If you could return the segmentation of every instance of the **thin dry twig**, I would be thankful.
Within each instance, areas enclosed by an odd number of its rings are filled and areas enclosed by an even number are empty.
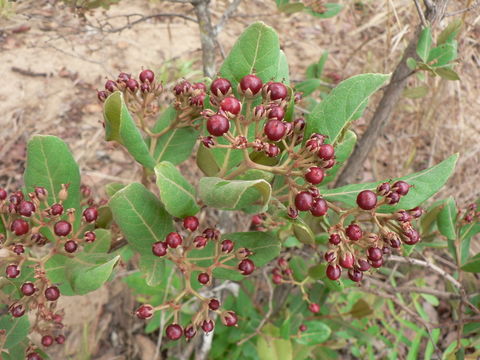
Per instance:
[[[415,5],[417,10],[417,12],[422,23],[424,27],[427,27],[427,21],[426,21],[424,13],[418,1],[419,0],[414,0]]]
[[[449,17],[462,14],[468,12],[477,8],[480,7],[480,1],[477,1],[476,3],[466,8],[459,10],[451,12],[445,14],[445,17]]]

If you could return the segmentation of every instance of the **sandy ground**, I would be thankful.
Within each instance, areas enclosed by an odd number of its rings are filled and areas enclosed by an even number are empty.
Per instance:
[[[63,138],[70,146],[81,168],[85,183],[94,187],[101,196],[104,184],[113,181],[130,182],[134,180],[131,161],[121,149],[104,141],[100,106],[96,97],[96,89],[101,88],[107,77],[114,78],[119,71],[138,73],[142,67],[158,70],[168,60],[175,59],[180,63],[193,60],[193,69],[201,69],[197,24],[177,19],[150,20],[118,33],[111,33],[105,21],[116,27],[123,26],[125,18],[119,15],[141,13],[178,12],[193,16],[190,6],[155,1],[137,0],[124,1],[107,11],[101,9],[87,13],[85,18],[79,17],[60,2],[44,0],[20,1],[9,18],[0,18],[0,72],[2,79],[0,90],[0,184],[13,189],[20,184],[23,171],[26,141],[34,134],[52,134]],[[431,89],[423,99],[404,99],[398,104],[395,115],[367,164],[361,180],[388,178],[433,165],[455,152],[461,153],[456,173],[440,196],[456,195],[460,206],[479,197],[480,143],[476,140],[480,134],[480,88],[480,11],[465,14],[465,27],[459,40],[460,56],[458,69],[462,82],[447,82],[431,78],[423,85],[418,79],[411,79],[411,86],[427,85]],[[303,13],[288,16],[277,12],[274,1],[245,0],[218,38],[224,53],[228,51],[241,31],[253,21],[262,20],[279,31],[282,46],[291,64],[291,79],[302,80],[307,66],[318,59],[325,49],[331,53],[325,70],[344,78],[364,72],[392,72],[418,19],[411,1],[405,0],[367,2],[362,11],[350,5],[335,19],[321,21]],[[80,301],[87,301],[72,312],[67,305],[67,317],[74,340],[65,350],[70,354],[97,354],[97,359],[122,359],[133,356],[144,359],[151,359],[152,340],[142,335],[132,335],[142,326],[124,315],[133,309],[133,301],[120,284],[115,283]],[[213,16],[218,19],[226,7],[225,1],[212,1]],[[356,123],[355,129],[361,134],[374,108],[373,104],[367,109],[365,118]],[[123,314],[116,309],[118,298],[112,303],[112,294],[121,294]],[[460,8],[462,1],[452,1],[452,10]],[[66,302],[78,304],[79,299],[69,298]],[[86,326],[89,339],[83,336]]]

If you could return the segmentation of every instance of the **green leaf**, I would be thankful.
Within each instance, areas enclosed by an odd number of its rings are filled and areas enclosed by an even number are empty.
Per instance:
[[[105,191],[107,195],[109,198],[111,197],[117,192],[125,187],[126,185],[121,183],[117,183],[113,182],[115,183],[110,183],[105,186]]]
[[[440,77],[444,79],[453,81],[460,80],[459,74],[454,71],[454,70],[447,68],[437,68],[439,69],[435,69],[435,73],[439,75]]]
[[[297,91],[303,93],[304,96],[308,96],[312,94],[315,90],[317,90],[322,83],[321,79],[311,78],[296,84],[295,89]]]
[[[452,41],[454,42],[446,43],[442,44],[432,49],[431,50],[428,59],[427,63],[431,66],[435,68],[444,66],[448,64],[457,58],[457,45],[456,41]]]
[[[196,203],[195,194],[195,190],[191,184],[184,178],[180,172],[172,163],[164,161],[156,165],[155,170],[156,178],[156,182],[160,192],[160,197],[167,211],[172,215],[181,218],[192,215],[195,215],[200,209]]]
[[[264,212],[267,208],[271,195],[271,187],[269,183],[263,179],[246,181],[240,180],[234,180],[230,181],[214,177],[205,177],[200,180],[199,189],[199,196],[206,205],[220,209],[231,210],[243,210],[252,213]]]
[[[198,132],[192,127],[184,127],[180,128],[175,128],[170,130],[160,137],[158,139],[153,156],[156,163],[163,161],[168,161],[176,165],[177,165],[188,159],[192,152],[198,136]],[[163,130],[173,122],[176,118],[178,112],[172,107],[168,107],[162,114],[155,125],[152,130],[154,133],[158,133]],[[149,140],[146,144],[150,144]]]
[[[419,87],[409,88],[404,90],[403,95],[404,97],[415,99],[424,97],[428,93],[429,89],[427,86],[417,86]]]
[[[58,194],[61,189],[61,184],[70,184],[68,192],[68,198],[62,203],[66,209],[71,208],[79,209],[80,205],[80,174],[78,166],[75,161],[66,144],[57,137],[36,135],[28,142],[27,151],[26,167],[24,177],[27,192],[33,192],[36,185],[43,187],[48,191],[48,203],[52,204],[59,201]]]
[[[281,247],[280,241],[273,234],[264,232],[239,232],[237,233],[230,233],[222,235],[222,239],[231,239],[235,244],[235,249],[246,248],[254,253],[249,257],[255,264],[256,268],[260,268],[279,255]],[[224,279],[228,279],[237,281],[241,280],[245,277],[237,271],[219,268],[215,268],[213,272],[214,277]],[[207,257],[213,255],[215,243],[209,242],[207,246],[204,249],[191,252],[190,253],[192,257],[197,258]],[[201,260],[196,263],[200,266],[209,266],[212,261],[210,260]],[[225,263],[228,265],[234,266],[238,265],[238,259],[233,259]]]
[[[288,3],[278,7],[278,10],[287,14],[291,14],[302,11],[305,7],[304,4],[300,3]]]
[[[200,144],[197,151],[196,160],[197,165],[204,174],[208,176],[213,176],[217,174],[221,170],[217,163],[214,155],[212,151],[201,144]]]
[[[470,245],[472,237],[480,232],[480,223],[472,222],[472,223],[464,225],[460,230],[461,252],[461,263],[463,266],[469,257],[470,253]]]
[[[437,220],[437,225],[440,233],[450,240],[456,240],[456,224],[457,212],[458,212],[455,201],[452,196],[445,201],[442,209],[438,215]]]
[[[417,45],[416,52],[419,57],[423,62],[427,62],[432,43],[432,36],[430,27],[426,27],[422,29]]]
[[[258,355],[260,360],[293,360],[292,344],[290,340],[282,339],[275,338],[270,336],[261,334],[258,338],[257,343],[257,349]]]
[[[337,146],[335,148],[335,152],[336,162],[334,166],[326,172],[326,176],[322,182],[322,185],[328,184],[330,182],[334,180],[338,172],[346,162],[352,153],[354,149],[357,139],[356,135],[352,130],[348,130],[342,140],[338,142]]]
[[[95,242],[85,245],[82,251],[78,250],[78,254],[74,257],[70,257],[62,254],[57,254],[48,260],[45,266],[47,275],[51,282],[59,284],[61,293],[68,296],[78,294],[82,295],[97,289],[107,281],[120,257],[113,254],[108,254],[111,242],[111,235],[109,231],[102,229],[95,229],[96,237]]]
[[[123,189],[117,192],[110,200],[109,204],[115,221],[126,238],[131,247],[141,255],[142,269],[148,276],[147,282],[151,285],[155,285],[159,279],[158,272],[161,267],[160,263],[164,261],[153,255],[151,248],[153,243],[159,241],[163,241],[168,233],[174,230],[171,217],[164,209],[159,199],[142,185],[138,183],[132,183]]]
[[[323,263],[316,264],[318,265],[310,267],[308,271],[308,275],[312,278],[316,280],[320,280],[330,289],[334,291],[343,291],[345,287],[342,279],[336,280],[338,281],[331,280],[326,276],[326,272],[327,264]]]
[[[289,76],[289,68],[288,61],[286,55],[283,50],[279,50],[279,59],[277,71],[276,75],[276,79],[288,85],[290,81]]]
[[[335,144],[342,131],[348,123],[359,117],[359,111],[365,108],[370,96],[378,90],[388,79],[390,75],[378,74],[362,74],[350,78],[342,82],[321,102],[314,108],[309,116],[307,123],[307,127],[304,139],[307,140],[313,132],[320,133],[328,136],[328,142]]]
[[[6,349],[10,349],[24,340],[28,335],[30,328],[30,324],[27,315],[17,318],[12,317],[9,313],[0,317],[0,329],[4,330],[7,333],[1,337],[6,336],[2,347]],[[0,356],[1,359],[1,353]]]
[[[432,167],[416,173],[392,180],[392,181],[403,180],[414,186],[410,188],[408,194],[402,198],[396,206],[382,206],[381,210],[387,212],[393,211],[396,209],[409,209],[419,205],[437,192],[446,182],[452,173],[459,155],[455,154],[440,163]],[[337,201],[342,202],[350,206],[356,206],[356,197],[360,191],[368,189],[374,191],[378,185],[384,181],[380,181],[373,183],[357,184],[349,185],[334,189],[326,189],[322,191],[322,195],[327,199],[331,201]]]
[[[108,97],[104,104],[104,113],[106,137],[106,141],[116,141],[124,146],[137,162],[150,169],[153,169],[155,162],[148,150],[147,145],[128,110],[121,92],[117,91]]]
[[[300,337],[295,338],[296,342],[301,344],[308,345],[316,345],[324,342],[330,337],[331,331],[330,327],[324,323],[319,321],[308,321],[304,323],[307,327],[306,331],[301,333]]]
[[[327,3],[322,5],[326,8],[324,12],[318,12],[314,11],[310,8],[307,8],[307,12],[316,17],[324,19],[333,17],[335,16],[342,10],[343,6],[342,4],[334,3]]]
[[[475,273],[480,273],[480,254],[477,254],[469,259],[461,268],[463,271]]]
[[[417,68],[417,63],[415,59],[411,57],[409,57],[406,61],[406,63],[409,69],[414,70]]]
[[[265,82],[272,80],[281,80],[284,75],[278,74],[280,54],[280,49],[278,36],[274,30],[270,27],[261,22],[257,22],[248,27],[237,40],[229,54],[225,60],[220,70],[221,77],[225,77],[231,81],[235,92],[238,84],[243,77],[254,72],[258,76]]]
[[[311,65],[307,68],[306,73],[306,78],[309,79],[320,79],[323,73],[324,67],[326,62],[328,58],[329,53],[328,51],[324,51],[321,56],[318,62]]]
[[[459,17],[453,20],[447,26],[440,34],[437,39],[437,43],[440,45],[445,43],[452,42],[457,36],[461,29],[463,25],[463,20]]]

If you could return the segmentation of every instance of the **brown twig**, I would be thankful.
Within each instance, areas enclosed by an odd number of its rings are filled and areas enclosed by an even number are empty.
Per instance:
[[[480,1],[477,1],[476,3],[466,8],[448,13],[445,14],[445,17],[449,17],[462,14],[468,12],[477,8],[480,7]]]
[[[22,69],[17,67],[12,67],[11,70],[12,71],[20,74],[25,76],[36,77],[47,77],[48,75],[48,73],[32,72],[34,71]]]

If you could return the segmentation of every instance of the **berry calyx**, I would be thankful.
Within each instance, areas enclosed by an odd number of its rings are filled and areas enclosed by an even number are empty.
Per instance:
[[[230,123],[228,119],[224,116],[219,114],[215,114],[208,118],[207,123],[207,129],[210,134],[214,136],[221,136],[228,132],[228,131],[230,127]]]
[[[14,245],[12,250],[16,255],[20,255],[24,253],[25,251],[25,249],[23,245],[21,244],[18,244]]]
[[[221,244],[221,251],[225,253],[229,253],[233,250],[234,246],[234,244],[232,240],[225,239],[227,240],[223,240]]]
[[[50,335],[46,335],[42,337],[41,342],[43,346],[48,347],[52,345],[54,341],[54,338]]]
[[[67,253],[73,253],[77,250],[78,246],[77,242],[73,240],[69,240],[64,244],[64,248]]]
[[[332,251],[328,251],[330,252],[326,252],[324,256],[325,260],[330,263],[336,260],[336,253]]]
[[[317,217],[322,216],[323,216],[327,213],[328,209],[328,207],[327,203],[324,199],[320,198],[316,199],[315,199],[311,208],[310,211],[312,215]]]
[[[10,308],[10,312],[13,317],[18,318],[24,315],[25,313],[25,307],[21,304],[17,304],[19,305],[15,305]]]
[[[211,332],[214,328],[214,324],[212,320],[204,320],[201,326],[202,330],[206,333],[207,333]]]
[[[394,191],[398,194],[402,196],[403,196],[407,195],[409,191],[410,185],[404,181],[398,181],[393,184],[392,189]]]
[[[335,153],[334,147],[332,145],[328,144],[321,144],[317,153],[318,157],[326,161],[330,160],[334,157]]]
[[[84,238],[87,243],[91,243],[95,241],[96,240],[96,236],[95,232],[91,231],[87,231],[84,235]]]
[[[379,195],[384,196],[388,194],[390,192],[391,188],[390,184],[387,182],[386,182],[379,185],[378,184],[377,190],[376,190]]]
[[[238,318],[234,311],[229,311],[223,314],[222,315],[222,320],[223,324],[229,327],[237,325],[238,321]]]
[[[169,339],[174,341],[179,339],[182,337],[183,331],[182,327],[178,324],[170,324],[166,329],[166,334]]]
[[[340,278],[342,270],[341,270],[340,266],[331,264],[327,266],[326,273],[327,277],[331,280],[337,280]]]
[[[356,224],[351,224],[346,228],[345,233],[346,235],[350,240],[355,241],[359,240],[363,235],[362,229]]]
[[[7,266],[5,271],[7,278],[17,278],[20,274],[20,269],[16,264],[12,264]]]
[[[220,102],[220,109],[226,113],[228,114],[229,113],[233,115],[238,115],[240,112],[242,107],[240,101],[234,97],[230,96],[225,98]]]
[[[369,190],[364,190],[359,193],[357,197],[356,201],[359,207],[364,210],[371,210],[375,208],[377,203],[377,196],[373,191]]]
[[[24,296],[30,296],[34,294],[36,290],[36,289],[33,283],[31,282],[25,282],[21,287],[21,291]]]
[[[183,240],[181,235],[179,233],[175,232],[172,232],[168,234],[165,241],[168,246],[172,248],[176,248],[181,245]]]
[[[58,287],[56,286],[50,286],[45,290],[44,294],[47,300],[52,301],[56,301],[60,296],[60,291]]]
[[[313,198],[311,194],[307,191],[303,191],[298,193],[295,197],[295,204],[296,208],[300,211],[307,211],[311,209],[313,204]]]
[[[210,279],[210,276],[206,273],[200,273],[197,278],[199,282],[200,283],[204,285],[208,283]]]
[[[183,224],[184,228],[189,230],[193,232],[193,231],[197,230],[197,229],[199,225],[199,221],[197,217],[193,216],[189,216],[185,218],[184,217]]]
[[[315,303],[310,303],[308,307],[309,311],[310,311],[315,314],[319,312],[320,311],[320,307],[319,305]]]
[[[255,270],[255,266],[253,261],[249,259],[244,259],[238,264],[238,268],[242,274],[243,275],[250,275]]]
[[[158,241],[160,242],[155,242],[152,246],[152,251],[155,256],[161,257],[166,255],[167,253],[168,246],[167,246],[166,242],[164,242]]]
[[[155,76],[153,71],[148,69],[145,69],[147,70],[143,70],[139,75],[139,78],[142,83],[148,82],[151,83],[154,81]]]
[[[242,92],[247,93],[247,90],[249,96],[255,95],[261,91],[263,84],[262,80],[257,76],[252,74],[243,77],[240,82],[239,85]]]
[[[217,78],[217,79],[213,81],[210,87],[210,89],[213,95],[218,96],[226,95],[231,89],[231,85],[230,81],[224,78]]]
[[[20,236],[25,235],[29,230],[29,225],[25,220],[21,219],[17,219],[13,221],[11,225],[11,230],[15,235]]]
[[[143,304],[145,305],[141,305],[136,311],[135,314],[138,318],[143,319],[149,319],[154,315],[154,311],[152,306],[148,304]]]
[[[311,167],[305,175],[305,180],[310,183],[314,185],[318,185],[319,184],[323,181],[325,174],[324,170],[322,168],[318,167]]]
[[[269,120],[266,124],[264,130],[265,134],[270,141],[278,141],[282,139],[285,135],[287,130],[284,122],[283,122],[279,120]]]
[[[22,200],[18,206],[18,210],[17,210],[19,214],[26,217],[30,217],[35,211],[35,205],[32,203],[34,202]]]
[[[220,307],[220,302],[216,299],[211,299],[209,302],[208,307],[209,305],[210,310],[214,311],[219,309]]]
[[[267,93],[268,93],[271,100],[283,100],[287,97],[288,93],[287,87],[282,83],[278,82],[271,82],[267,87]]]
[[[194,244],[197,249],[200,249],[205,247],[208,241],[208,240],[206,237],[202,236],[196,236],[193,241]]]
[[[98,210],[94,207],[90,207],[86,209],[85,209],[83,213],[83,218],[84,218],[86,222],[91,223],[96,221],[98,217]]]
[[[63,220],[62,221],[58,221],[54,226],[54,233],[58,236],[66,236],[70,233],[72,229],[72,225],[68,222]]]
[[[192,338],[196,335],[196,331],[192,324],[184,328],[184,334],[187,339],[188,340]]]

